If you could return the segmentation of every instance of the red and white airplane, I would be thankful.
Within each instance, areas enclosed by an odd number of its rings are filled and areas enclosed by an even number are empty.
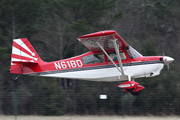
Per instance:
[[[169,63],[175,60],[171,57],[165,56],[149,56],[147,57],[143,56],[129,45],[117,32],[112,30],[102,31],[78,37],[77,39],[89,49],[90,51],[84,54],[74,57],[66,59],[50,62],[44,62],[39,56],[30,43],[26,38],[18,39],[14,39],[13,42],[11,58],[11,66],[10,73],[16,74],[29,75],[35,75],[47,77],[52,77],[73,79],[77,79],[95,81],[105,81],[109,82],[116,81],[123,81],[127,80],[126,82],[117,86],[124,89],[123,91],[132,93],[133,95],[140,94],[138,93],[145,88],[133,80],[135,79],[145,77],[153,77],[159,75],[164,66],[165,65],[169,66]],[[16,83],[18,80],[18,76],[12,80]]]

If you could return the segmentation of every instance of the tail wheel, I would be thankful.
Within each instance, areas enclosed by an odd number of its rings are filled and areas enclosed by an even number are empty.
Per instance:
[[[13,82],[16,83],[18,83],[18,78],[21,76],[15,76],[17,77],[13,78]]]

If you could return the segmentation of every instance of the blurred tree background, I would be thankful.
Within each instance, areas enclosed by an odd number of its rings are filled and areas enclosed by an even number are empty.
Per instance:
[[[77,41],[76,38],[82,35],[103,30],[115,30],[132,46],[137,50],[144,55],[165,55],[173,57],[175,60],[170,66],[170,71],[164,68],[159,76],[152,78],[137,79],[137,81],[146,88],[140,95],[135,97],[128,93],[124,94],[124,100],[125,114],[130,115],[145,115],[149,114],[156,115],[180,115],[180,59],[180,11],[180,0],[132,0],[58,0],[4,0],[0,0],[0,7],[0,64],[1,68],[0,79],[0,114],[9,115],[14,114],[15,86],[12,80],[15,75],[9,74],[11,49],[12,45],[12,39],[19,38],[28,38],[38,53],[44,61],[52,61],[62,59],[81,54],[88,51],[86,47]],[[123,82],[96,82],[77,80],[51,78],[28,76],[22,76],[17,84],[18,90],[18,114],[23,115],[62,115],[66,114],[89,115],[99,115],[103,114],[110,115],[121,115],[121,90],[115,86]],[[104,100],[99,99],[99,94],[107,94],[108,99]]]

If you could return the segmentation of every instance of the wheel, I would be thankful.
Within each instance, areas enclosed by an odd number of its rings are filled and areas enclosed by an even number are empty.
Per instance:
[[[135,89],[133,88],[131,89],[125,89],[126,91],[131,92]]]
[[[139,92],[131,92],[131,94],[135,96],[140,95],[138,94],[142,91],[137,91]]]
[[[14,78],[13,77],[13,82],[16,83],[18,83],[18,76]]]

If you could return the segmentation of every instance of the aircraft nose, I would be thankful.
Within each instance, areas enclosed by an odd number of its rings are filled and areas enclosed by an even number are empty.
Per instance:
[[[163,59],[165,65],[167,65],[172,62],[174,61],[174,59],[170,57],[166,56],[164,56]]]

